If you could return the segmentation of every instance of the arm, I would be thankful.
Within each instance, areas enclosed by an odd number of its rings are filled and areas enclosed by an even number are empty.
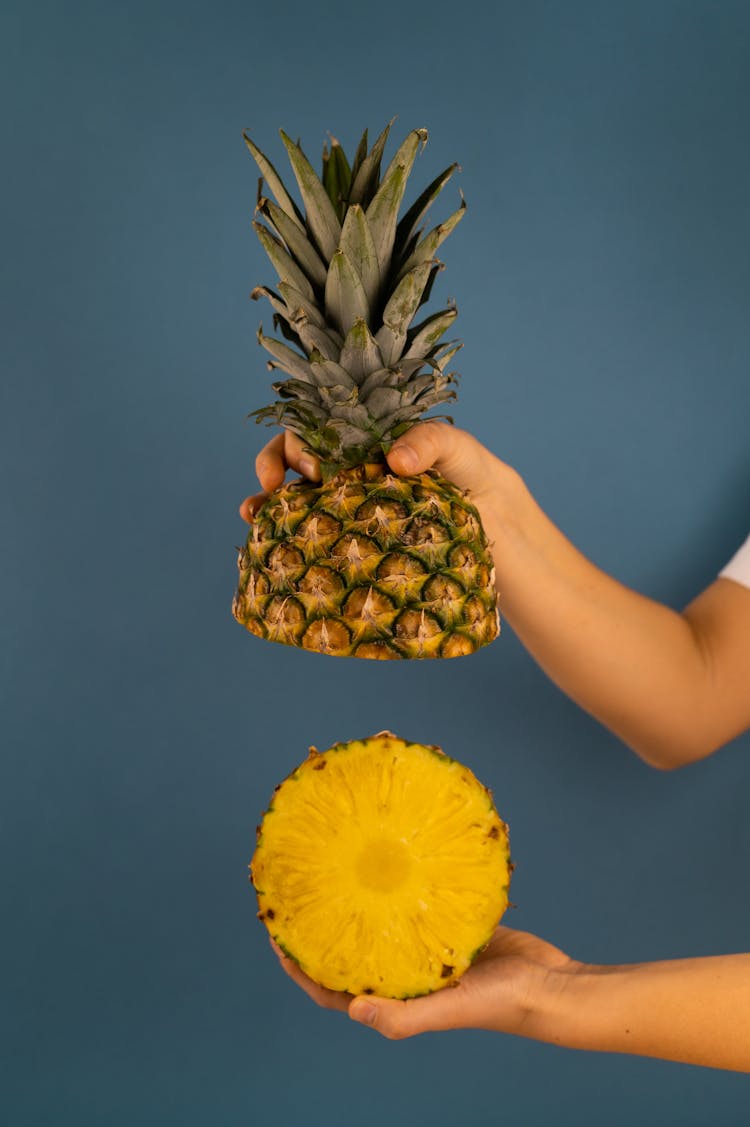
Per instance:
[[[554,682],[653,766],[668,769],[704,757],[750,726],[750,590],[727,579],[716,580],[681,613],[632,591],[593,565],[571,544],[542,511],[519,478],[500,465],[495,471],[496,487],[481,511],[495,557],[501,610],[523,643]]]
[[[576,962],[552,945],[529,934],[500,926],[487,949],[456,985],[428,996],[405,1001],[337,993],[318,986],[276,948],[285,972],[319,1005],[347,1013],[353,1020],[368,1025],[389,1039],[400,1040],[423,1032],[463,1028],[478,1028],[519,1035],[571,1048],[634,1054],[750,1073],[750,954],[690,959],[625,966],[594,966]]]
[[[492,544],[502,614],[541,667],[559,687],[652,765],[667,770],[706,756],[750,726],[750,590],[728,579],[718,579],[681,613],[630,590],[589,562],[542,511],[519,476],[467,433],[436,421],[417,425],[389,451],[389,464],[397,473],[416,473],[433,466],[472,495]],[[264,489],[277,488],[289,464],[312,478],[319,476],[315,461],[304,464],[301,444],[293,435],[279,435],[261,453],[255,466]],[[248,519],[262,494],[244,501],[241,512]]]
[[[620,966],[587,967],[567,981],[556,997],[550,999],[548,1012],[539,1015],[538,1027],[546,1035],[542,1038],[578,1048],[636,1054],[750,1073],[750,953]]]

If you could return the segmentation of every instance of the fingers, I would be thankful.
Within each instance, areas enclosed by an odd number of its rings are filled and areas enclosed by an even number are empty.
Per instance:
[[[276,435],[265,445],[256,458],[255,465],[256,474],[264,490],[270,492],[282,484],[286,473],[287,464],[285,458],[285,434],[283,432]]]
[[[239,508],[239,514],[248,524],[252,524],[256,513],[267,497],[267,493],[263,492],[247,497],[241,504]]]
[[[428,996],[405,1001],[362,995],[352,999],[351,994],[331,990],[317,984],[305,974],[294,960],[285,955],[279,946],[271,939],[271,945],[285,973],[318,1005],[324,1008],[348,1013],[353,1020],[370,1026],[389,1039],[398,1040],[424,1032],[458,1028],[466,1025],[466,992],[461,983]]]
[[[284,479],[288,467],[315,481],[320,480],[320,468],[318,460],[305,449],[300,438],[287,430],[274,436],[266,445],[257,456],[255,466],[257,475],[262,487],[268,493],[279,487]]]
[[[320,461],[305,449],[301,440],[289,431],[285,431],[276,435],[265,445],[256,458],[255,469],[263,491],[245,498],[239,508],[240,517],[251,525],[257,511],[263,503],[267,495],[282,484],[289,468],[294,470],[313,481],[321,480]]]
[[[346,1012],[351,1001],[351,995],[341,992],[337,992],[318,985],[303,972],[297,963],[285,954],[271,938],[271,945],[278,957],[283,970],[316,1004],[324,1008]]]

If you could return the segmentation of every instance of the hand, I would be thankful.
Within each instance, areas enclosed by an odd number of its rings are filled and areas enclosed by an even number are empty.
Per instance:
[[[387,456],[388,464],[392,471],[401,475],[417,474],[433,467],[461,489],[468,491],[481,513],[483,502],[489,498],[497,488],[497,474],[511,471],[467,432],[440,421],[427,421],[416,425],[394,443]],[[265,446],[256,459],[256,472],[263,491],[245,499],[240,507],[240,515],[249,523],[267,494],[281,485],[289,468],[315,481],[321,478],[319,461],[306,450],[298,437],[288,431],[277,435]]]
[[[583,967],[557,948],[532,934],[499,926],[488,946],[455,986],[445,988],[430,995],[402,1001],[367,995],[358,996],[332,991],[316,984],[272,942],[274,948],[286,973],[320,1006],[345,1012],[354,1020],[372,1027],[389,1039],[402,1039],[422,1032],[463,1028],[479,1028],[536,1037],[542,1035],[542,1028],[535,1028],[535,1019],[543,1012],[545,991],[559,992],[567,976],[577,973]]]

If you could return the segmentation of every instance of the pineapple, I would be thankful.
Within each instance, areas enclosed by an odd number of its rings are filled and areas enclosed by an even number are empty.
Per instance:
[[[257,832],[257,847],[250,867],[261,918],[275,942],[315,981],[333,990],[402,998],[433,992],[456,982],[488,942],[507,906],[511,867],[507,827],[497,814],[491,795],[467,767],[443,754],[439,748],[405,742],[387,731],[368,739],[338,744],[322,754],[311,748],[309,758],[279,786]]]
[[[452,164],[427,187],[401,219],[397,217],[414,160],[427,138],[425,129],[412,130],[381,176],[381,160],[390,126],[386,128],[369,151],[366,130],[351,167],[336,139],[324,150],[322,179],[317,176],[298,145],[281,132],[304,205],[304,214],[290,196],[273,166],[246,134],[246,142],[260,169],[256,233],[279,277],[278,291],[258,286],[252,296],[267,298],[274,311],[274,323],[288,343],[258,332],[259,343],[271,354],[270,366],[289,377],[274,384],[277,402],[254,413],[256,420],[277,423],[297,434],[321,462],[322,483],[297,480],[274,491],[260,508],[238,561],[240,580],[232,609],[236,619],[258,636],[328,654],[380,659],[448,657],[466,655],[494,639],[499,629],[492,559],[478,513],[468,496],[434,471],[404,478],[389,473],[385,456],[392,443],[427,411],[454,398],[455,374],[447,369],[460,344],[440,342],[457,315],[452,306],[411,324],[441,267],[435,252],[464,215],[464,203],[446,220],[425,234],[420,221],[457,167]],[[276,202],[263,195],[264,180]]]

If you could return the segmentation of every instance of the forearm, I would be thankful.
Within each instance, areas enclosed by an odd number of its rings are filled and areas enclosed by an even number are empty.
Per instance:
[[[493,545],[501,613],[543,669],[563,690],[651,763],[668,768],[708,753],[702,730],[701,694],[706,676],[701,650],[691,626],[682,615],[625,587],[589,562],[546,516],[515,472],[496,461],[493,485],[482,505],[483,522]]]
[[[585,967],[576,971],[550,972],[529,1020],[529,1033],[536,1038],[573,1048],[634,1054],[739,1071],[750,1071],[750,953],[612,967]]]

